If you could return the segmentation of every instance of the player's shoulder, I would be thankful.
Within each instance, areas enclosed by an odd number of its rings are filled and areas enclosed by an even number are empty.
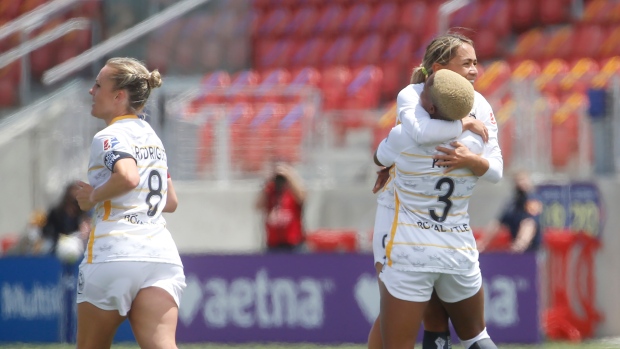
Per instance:
[[[400,100],[413,100],[417,101],[423,89],[424,84],[422,83],[418,83],[420,84],[410,84],[403,88],[399,93],[397,97]]]
[[[474,109],[481,108],[491,108],[490,104],[489,103],[485,97],[480,93],[478,91],[474,91],[475,94],[474,99]]]

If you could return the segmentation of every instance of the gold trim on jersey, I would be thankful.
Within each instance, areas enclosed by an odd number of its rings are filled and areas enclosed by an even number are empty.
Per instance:
[[[433,176],[454,177],[478,177],[473,174],[474,173],[464,174],[454,174],[452,173],[448,174],[441,172],[415,172],[405,171],[397,168],[398,172],[406,175],[421,176]]]
[[[116,122],[121,120],[128,119],[138,119],[138,117],[139,116],[130,114],[128,115],[124,115],[113,118],[108,126],[111,125]]]
[[[398,187],[398,191],[399,190],[409,195],[421,197],[426,198],[435,198],[439,195],[429,195],[418,193],[411,192]],[[451,201],[457,199],[455,200],[467,199],[471,197],[471,195],[466,195],[468,196],[450,196]]]
[[[398,196],[399,195],[394,191],[395,209],[394,217],[390,233],[390,239],[386,247],[386,255],[388,266],[392,266],[391,252],[393,247],[394,240],[397,229],[398,222],[398,218],[400,206],[400,202]]]
[[[96,226],[93,226],[90,232],[89,237],[87,249],[87,262],[88,264],[92,264],[93,256],[93,249],[95,237],[95,234]]]
[[[167,170],[169,168],[166,166],[160,166],[148,165],[146,166],[136,166],[139,168],[152,168],[163,169]]]
[[[429,215],[428,212],[428,210],[424,210],[410,209],[406,207],[403,206],[404,209],[410,212],[417,213],[425,216],[425,217]],[[449,213],[448,214],[447,216],[462,216],[467,214],[467,211],[463,211],[465,212]],[[397,223],[400,224],[408,224],[410,223]],[[414,225],[415,224],[410,224],[412,225]]]
[[[410,242],[395,242],[392,244],[401,245],[418,246],[433,247],[449,249],[460,250],[477,250],[477,248],[471,247],[457,247],[441,245],[433,244],[416,243]]]
[[[103,203],[104,213],[102,220],[104,220],[104,221],[108,219],[111,213],[111,207],[112,209],[111,201],[109,200],[107,200]]]
[[[401,151],[400,155],[411,157],[426,158],[431,159],[429,158],[433,158],[433,155],[423,155],[410,153],[402,152]]]
[[[88,172],[100,169],[105,168],[104,166],[94,166],[90,168],[89,167]]]

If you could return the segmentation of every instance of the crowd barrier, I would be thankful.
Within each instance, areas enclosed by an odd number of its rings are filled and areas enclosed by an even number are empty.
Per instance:
[[[179,342],[292,342],[329,343],[365,343],[369,330],[379,311],[379,292],[371,256],[366,254],[333,253],[289,255],[182,255],[187,281],[187,285],[180,308],[177,338]],[[0,259],[0,342],[71,342],[75,340],[75,284],[76,266],[63,266],[54,258],[9,257]],[[480,260],[486,293],[486,315],[488,331],[498,343],[537,343],[541,339],[539,316],[536,255],[530,254],[517,255],[494,253],[481,255]],[[117,334],[115,341],[134,341],[130,329],[126,321]]]

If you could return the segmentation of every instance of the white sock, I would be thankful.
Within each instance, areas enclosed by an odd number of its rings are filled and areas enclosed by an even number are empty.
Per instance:
[[[461,344],[462,344],[464,348],[469,349],[472,345],[478,341],[486,338],[490,338],[485,328],[484,330],[475,337],[471,339],[467,340],[461,340]]]

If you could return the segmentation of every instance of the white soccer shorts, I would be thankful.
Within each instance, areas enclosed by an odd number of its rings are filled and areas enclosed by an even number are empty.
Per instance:
[[[431,272],[405,271],[399,270],[384,264],[383,270],[380,274],[380,279],[385,285],[389,293],[396,298],[407,301],[416,302],[425,302],[430,300],[434,287],[439,298],[443,301],[449,303],[455,303],[471,297],[478,293],[482,285],[482,278],[478,263],[468,272],[464,274],[450,274]]]
[[[186,286],[184,272],[181,266],[166,263],[138,262],[123,261],[80,265],[79,269],[77,291],[77,303],[88,302],[103,310],[117,310],[121,316],[126,316],[130,309],[131,305],[137,294],[143,288],[155,286],[163,289],[171,295],[179,307],[183,291]]]
[[[374,260],[374,264],[379,263],[384,264],[386,260],[386,256],[385,247],[388,241],[390,232],[394,218],[394,208],[389,208],[383,205],[377,205],[375,221],[373,233],[372,245]]]

